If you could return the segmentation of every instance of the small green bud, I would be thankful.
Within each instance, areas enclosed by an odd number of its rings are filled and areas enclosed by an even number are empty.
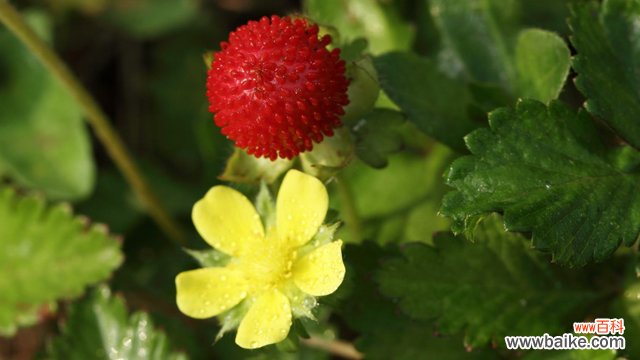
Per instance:
[[[203,54],[203,60],[207,68],[207,70],[210,70],[215,56],[215,52],[214,51],[210,51]]]
[[[292,167],[293,161],[279,158],[274,161],[264,158],[257,158],[248,154],[243,150],[239,148],[235,148],[234,152],[228,161],[223,174],[219,176],[219,180],[241,183],[257,184],[263,181],[269,184],[273,183],[279,176]]]
[[[348,95],[350,103],[345,108],[345,114],[342,118],[343,122],[350,124],[357,122],[361,117],[372,111],[380,92],[378,76],[370,56],[362,56],[357,60],[349,64],[347,68],[347,77],[350,81]]]
[[[335,129],[335,135],[325,139],[319,144],[315,144],[313,150],[300,154],[300,158],[303,170],[307,173],[324,180],[335,175],[340,170],[348,165],[354,156],[354,147],[349,130],[345,126]]]

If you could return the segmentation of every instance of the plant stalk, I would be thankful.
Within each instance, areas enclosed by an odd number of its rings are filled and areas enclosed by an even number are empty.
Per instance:
[[[360,219],[352,192],[343,176],[339,173],[336,177],[336,184],[341,205],[344,215],[346,224],[350,231],[353,242],[358,243],[362,242],[362,231]]]
[[[312,337],[308,339],[301,339],[302,343],[309,347],[319,349],[327,352],[335,356],[346,359],[353,360],[358,360],[363,359],[363,354],[358,351],[352,344],[344,341],[338,340],[328,340],[316,337]]]

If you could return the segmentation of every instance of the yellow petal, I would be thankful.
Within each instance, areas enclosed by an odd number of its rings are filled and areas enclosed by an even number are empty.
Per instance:
[[[308,294],[315,296],[323,296],[333,293],[340,285],[344,279],[345,271],[345,267],[342,258],[341,249],[342,241],[338,240],[325,245],[306,255],[297,261],[293,268],[293,279],[296,285],[303,291]]]
[[[240,324],[237,333],[235,341],[240,346],[247,349],[253,349],[282,341],[286,338],[292,323],[292,314],[289,299],[278,290],[273,289],[259,297],[249,310]]]
[[[328,195],[326,189],[322,183],[314,177],[295,170],[290,170],[285,177],[282,184],[277,198],[276,209],[276,225],[279,238],[293,247],[297,247],[306,243],[313,237],[324,220],[328,207]]]
[[[234,189],[224,186],[215,186],[209,190],[205,196],[194,205],[192,213],[192,219],[197,230],[207,243],[219,250],[233,256],[240,256],[255,247],[264,237],[264,231],[260,219],[251,202],[243,195]]]
[[[201,319],[213,317],[231,308],[240,302],[246,295],[247,286],[243,277],[236,271],[226,268],[205,268],[183,272],[176,277],[177,299],[177,305],[181,312],[191,317]]]

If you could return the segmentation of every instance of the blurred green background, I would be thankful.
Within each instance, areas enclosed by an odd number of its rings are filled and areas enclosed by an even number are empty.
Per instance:
[[[37,0],[13,2],[43,37],[49,41],[114,122],[113,126],[128,146],[157,194],[187,233],[190,248],[206,248],[190,222],[191,205],[216,183],[234,147],[220,135],[207,108],[205,93],[206,67],[202,54],[217,50],[230,31],[252,19],[274,14],[287,15],[308,10],[314,19],[339,29],[341,44],[366,36],[370,52],[377,55],[394,50],[410,50],[437,60],[440,72],[462,79],[461,63],[455,61],[436,30],[432,16],[439,1],[417,0],[270,0]],[[196,267],[196,263],[158,230],[102,147],[83,122],[79,109],[57,84],[4,28],[0,28],[0,174],[6,183],[43,191],[48,199],[72,202],[75,212],[107,225],[112,233],[124,236],[125,264],[115,272],[110,287],[125,296],[130,309],[148,310],[155,323],[169,334],[175,349],[184,350],[193,359],[226,358],[329,358],[328,354],[302,346],[297,354],[276,353],[274,346],[259,352],[248,353],[238,348],[229,335],[212,347],[218,329],[215,320],[199,321],[184,318],[175,307],[174,277],[179,272]],[[441,176],[457,153],[410,129],[402,134],[405,152],[389,157],[389,165],[383,172],[357,162],[345,171],[363,226],[364,237],[382,244],[419,240],[430,243],[432,232],[448,229],[449,221],[436,215],[446,188]],[[502,11],[508,15],[511,3],[520,6],[516,29],[539,26],[567,37],[567,1],[546,0],[504,1]],[[52,315],[38,326],[21,330],[14,339],[0,339],[0,359],[30,359],[56,331],[57,315]],[[343,319],[332,316],[334,329],[319,326],[318,333],[351,341],[359,336]],[[569,81],[560,97],[577,108],[583,101]],[[479,102],[481,122],[485,120],[484,111],[496,105],[509,105],[512,98]],[[354,316],[357,325],[359,312],[348,305],[337,311],[344,317]],[[332,207],[341,209],[340,195],[332,187]],[[449,342],[465,355],[458,337],[437,346],[448,347]],[[381,97],[378,107],[395,107],[389,100]],[[416,324],[407,320],[402,329],[412,329]],[[340,236],[353,241],[347,228]],[[499,18],[509,25],[517,17]],[[367,313],[360,327],[369,328]],[[413,335],[421,335],[426,327],[418,327]],[[255,188],[246,187],[247,193],[255,192]],[[395,189],[412,189],[403,194]],[[396,310],[384,303],[389,313]],[[504,33],[515,36],[516,30]]]

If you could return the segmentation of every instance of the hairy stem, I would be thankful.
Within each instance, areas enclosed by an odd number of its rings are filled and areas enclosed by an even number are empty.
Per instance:
[[[10,31],[14,33],[43,65],[52,74],[63,84],[83,109],[85,118],[95,132],[97,137],[106,149],[109,155],[120,170],[129,184],[141,200],[149,214],[164,232],[173,240],[181,244],[185,244],[185,238],[179,227],[168,214],[145,180],[122,141],[110,124],[109,120],[97,103],[85,88],[50,47],[41,40],[25,22],[20,14],[7,0],[0,0],[0,20]]]

